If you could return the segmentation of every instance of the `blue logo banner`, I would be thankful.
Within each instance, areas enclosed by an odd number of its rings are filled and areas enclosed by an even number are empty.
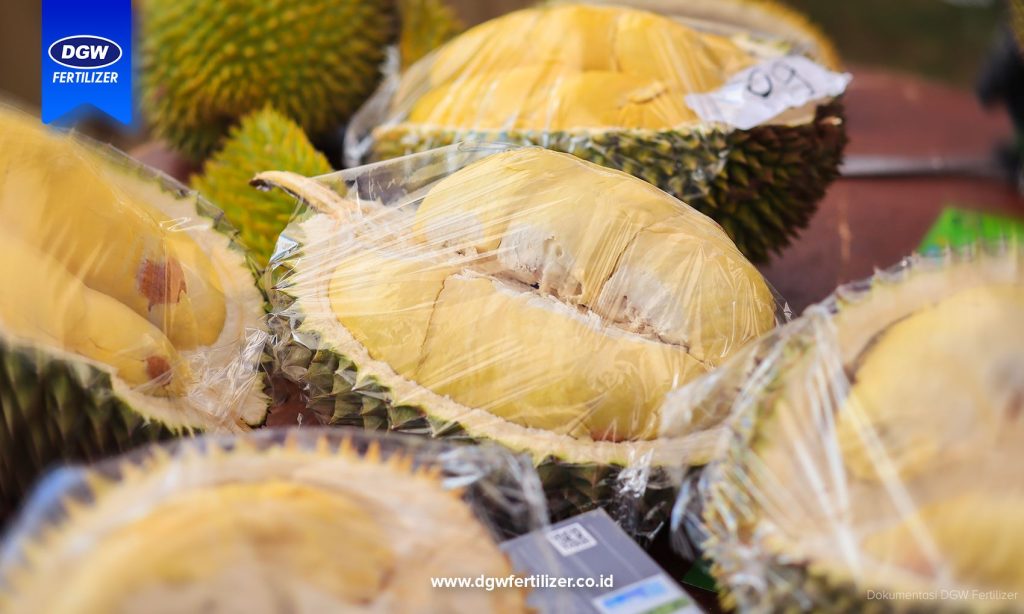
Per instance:
[[[132,23],[131,0],[43,0],[42,17],[42,121],[50,123],[85,105],[91,105],[125,124],[132,123]]]

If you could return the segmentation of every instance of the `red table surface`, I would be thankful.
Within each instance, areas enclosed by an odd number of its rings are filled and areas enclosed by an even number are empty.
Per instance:
[[[886,268],[912,252],[919,244],[943,207],[950,204],[1006,215],[1024,216],[1024,201],[1010,184],[991,180],[954,177],[901,177],[897,178],[841,178],[831,186],[810,224],[790,246],[760,269],[798,314],[808,305],[826,297],[837,285],[869,276],[877,268]],[[970,92],[953,89],[910,76],[866,68],[853,68],[854,79],[846,95],[849,142],[846,155],[982,156],[991,154],[998,142],[1012,139],[1013,131],[1008,118],[1001,110],[985,111]]]

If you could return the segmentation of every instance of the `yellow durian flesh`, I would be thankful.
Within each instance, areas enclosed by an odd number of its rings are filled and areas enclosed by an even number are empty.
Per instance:
[[[400,375],[468,407],[481,408],[522,425],[602,439],[619,440],[657,437],[658,408],[665,392],[707,371],[750,339],[774,326],[774,301],[764,281],[715,223],[640,180],[584,162],[570,155],[532,148],[493,155],[438,182],[422,200],[408,233],[398,238],[368,235],[345,249],[343,260],[331,263],[330,299],[334,315],[377,360],[385,361]]]
[[[407,84],[396,105],[410,107],[409,122],[481,130],[570,130],[584,128],[623,128],[661,130],[696,122],[698,117],[684,102],[686,94],[711,91],[722,85],[729,76],[753,64],[756,58],[726,37],[696,31],[666,17],[627,8],[565,5],[524,9],[477,26],[442,47],[430,66],[428,83],[412,92]]]
[[[488,278],[459,275],[448,278],[434,308],[427,338],[414,379],[423,385],[471,407],[480,408],[521,425],[601,440],[617,441],[655,438],[659,427],[656,408],[667,390],[706,371],[681,348],[618,330],[606,324],[595,314],[582,313],[557,301]],[[472,323],[468,323],[465,313],[472,313]]]
[[[52,258],[20,240],[17,236],[3,230],[0,234],[0,283],[6,290],[0,296],[0,328],[20,341],[78,354],[112,367],[122,380],[146,393],[161,396],[183,395],[191,379],[187,365],[163,333],[147,321],[113,298],[89,288]]]
[[[853,385],[845,410],[840,414],[839,435],[846,466],[859,477],[904,480],[936,469],[934,463],[977,446],[980,440],[993,440],[1008,428],[1024,429],[1009,413],[1021,411],[1024,401],[1024,328],[1020,324],[1024,308],[1024,286],[989,286],[967,289],[890,326],[873,341],[855,365]],[[880,462],[879,451],[884,451],[884,462]]]
[[[975,276],[966,265],[953,265],[949,274],[928,271],[899,284],[919,291],[902,302],[935,295],[909,313],[886,319],[887,327],[873,320],[866,329],[858,315],[861,305],[843,306],[833,322],[821,324],[819,343],[764,400],[773,406],[770,418],[758,431],[751,471],[735,476],[754,497],[759,534],[772,555],[805,562],[811,572],[839,585],[852,581],[859,590],[911,591],[967,590],[959,605],[974,611],[998,610],[1008,603],[969,591],[1024,591],[1019,556],[1022,539],[1020,516],[1024,509],[1024,484],[1018,460],[1024,445],[1024,335],[1019,314],[1024,313],[1024,287],[1000,278],[979,282],[992,273],[979,265]],[[864,300],[866,313],[890,309],[895,315],[900,303],[871,304],[901,297],[880,283]],[[843,352],[855,344],[861,349],[840,362]],[[944,297],[934,291],[946,279]],[[830,345],[837,338],[844,346]]]
[[[118,185],[117,180],[104,167],[100,155],[68,137],[52,134],[12,112],[0,110],[0,173],[5,178],[0,184],[0,218],[7,229],[38,249],[49,254],[91,288],[115,298],[164,331],[179,350],[215,343],[225,323],[226,311],[224,294],[209,259],[185,232],[175,227],[188,220],[171,220]]]

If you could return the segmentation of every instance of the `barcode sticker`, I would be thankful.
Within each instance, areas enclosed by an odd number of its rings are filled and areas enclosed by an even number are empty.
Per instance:
[[[787,56],[782,58],[769,60],[741,71],[728,80],[721,88],[712,92],[686,95],[685,101],[703,121],[726,124],[744,130],[758,126],[789,109],[800,107],[810,102],[837,96],[843,93],[853,78],[849,73],[835,73],[802,56]]]
[[[547,540],[551,543],[562,556],[569,556],[596,546],[597,542],[593,536],[579,523],[574,523],[566,526],[549,531],[546,535]]]

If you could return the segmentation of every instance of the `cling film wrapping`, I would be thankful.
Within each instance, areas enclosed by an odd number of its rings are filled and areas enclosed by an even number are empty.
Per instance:
[[[0,298],[0,352],[4,361],[0,389],[2,468],[0,472],[0,507],[8,508],[31,482],[39,468],[61,459],[90,458],[172,432],[197,429],[238,430],[260,423],[266,406],[256,369],[264,340],[262,298],[246,257],[215,209],[191,192],[111,149],[42,127],[36,118],[8,108],[0,108],[0,277],[4,290]]]
[[[762,238],[778,230],[784,234],[768,242],[784,241],[786,225],[804,223],[793,211],[773,212],[778,203],[756,205],[757,200],[794,201],[808,206],[819,197],[815,186],[834,174],[842,146],[842,118],[833,102],[839,92],[825,88],[755,118],[732,118],[749,130],[738,130],[715,111],[719,105],[732,105],[730,93],[712,103],[695,104],[690,96],[711,94],[764,62],[785,59],[792,45],[744,31],[724,34],[687,25],[662,15],[625,7],[558,3],[512,12],[466,31],[399,75],[394,71],[349,125],[344,142],[348,167],[468,140],[534,145],[564,152],[641,177],[720,221],[750,257],[763,258],[760,247],[747,248],[741,237],[749,233],[752,245],[759,225]],[[803,156],[814,156],[822,174],[809,175],[792,163]],[[739,103],[745,114],[761,107],[762,97],[754,96]]]
[[[210,436],[153,446],[92,466],[60,470],[43,482],[0,549],[0,607],[7,613],[208,612],[528,612],[524,588],[435,588],[431,578],[509,578],[514,570],[498,544],[503,540],[547,525],[543,494],[530,463],[494,446],[459,446],[415,438],[383,437],[350,429],[269,429],[239,436]]]
[[[780,307],[766,282],[713,221],[639,179],[547,149],[462,144],[311,179],[287,173],[263,173],[256,182],[293,192],[305,204],[280,238],[271,266],[272,329],[276,337],[275,358],[283,374],[303,385],[321,421],[439,436],[495,441],[530,454],[542,469],[557,515],[642,497],[668,459],[705,457],[717,417],[694,408],[684,433],[663,441],[659,408],[665,393],[714,369],[748,342],[775,326]]]
[[[696,403],[730,413],[721,454],[689,483],[678,500],[673,523],[680,546],[696,544],[710,560],[726,606],[743,611],[1019,611],[1024,587],[1024,570],[1020,557],[1024,480],[1020,459],[1024,434],[1021,412],[1024,387],[1024,257],[1017,243],[975,245],[957,253],[915,257],[868,280],[840,288],[831,298],[757,343],[706,380],[672,393],[668,405]]]

